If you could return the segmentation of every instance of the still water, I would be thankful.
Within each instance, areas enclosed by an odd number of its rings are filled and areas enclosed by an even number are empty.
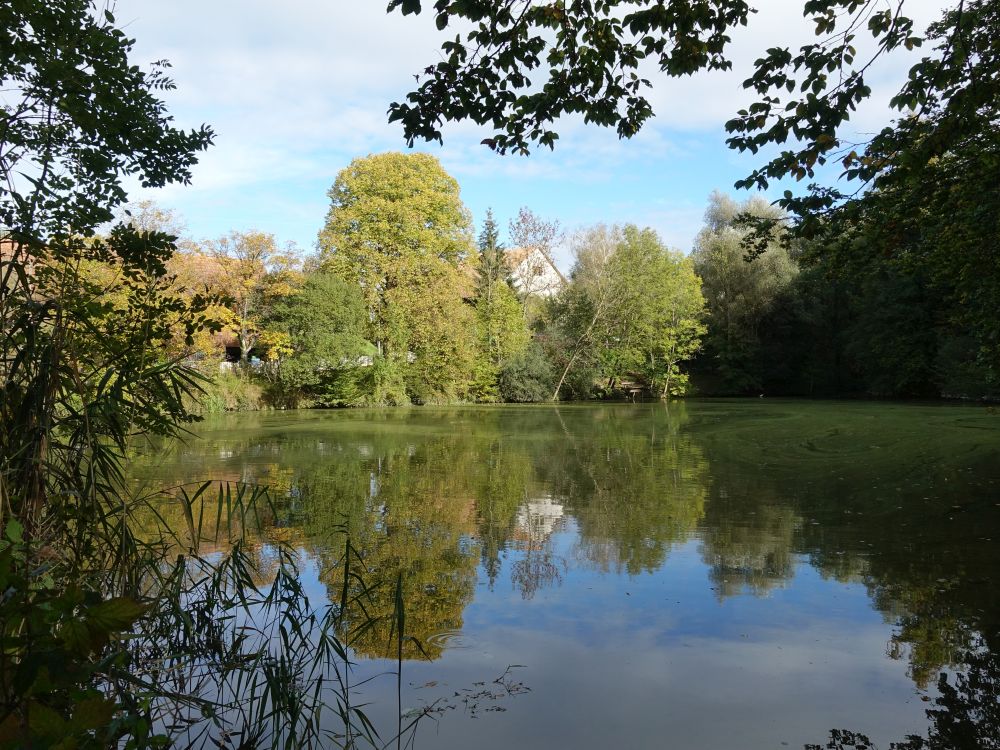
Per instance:
[[[280,531],[301,549],[303,582],[317,601],[338,590],[333,561],[344,523],[373,575],[405,580],[408,630],[423,646],[406,650],[403,704],[418,708],[437,701],[444,709],[418,732],[417,748],[783,748],[827,743],[832,728],[862,732],[881,748],[918,734],[936,748],[998,747],[1000,727],[1000,413],[977,407],[715,400],[674,403],[283,412],[229,416],[204,422],[185,443],[149,447],[135,465],[137,484],[223,479],[270,485],[294,510]],[[375,632],[355,646],[362,675],[388,670],[385,635]],[[392,722],[396,683],[377,679],[364,688],[376,719]]]

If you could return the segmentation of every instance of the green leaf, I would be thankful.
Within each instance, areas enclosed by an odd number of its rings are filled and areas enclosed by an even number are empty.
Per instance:
[[[114,717],[116,706],[114,702],[103,697],[92,697],[78,703],[72,715],[71,722],[72,728],[85,731],[99,729],[109,724]]]
[[[86,653],[92,650],[94,641],[90,629],[85,621],[74,619],[64,624],[59,632],[59,636],[69,651],[74,651],[82,653]]]
[[[4,534],[7,539],[13,543],[18,544],[23,541],[23,525],[16,519],[12,518],[7,523]]]
[[[95,626],[109,633],[122,631],[128,629],[140,617],[144,614],[148,607],[128,597],[118,597],[103,602],[88,609],[86,615],[88,624]]]

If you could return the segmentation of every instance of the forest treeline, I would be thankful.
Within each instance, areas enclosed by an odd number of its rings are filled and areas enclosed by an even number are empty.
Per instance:
[[[238,232],[207,242],[182,241],[167,265],[178,293],[209,301],[206,327],[190,341],[175,340],[171,354],[196,363],[208,378],[203,408],[208,411],[315,406],[474,402],[524,402],[567,399],[720,395],[989,399],[1000,395],[997,368],[989,362],[975,326],[962,318],[962,301],[925,270],[873,252],[863,266],[839,263],[818,243],[772,239],[750,250],[751,219],[785,222],[783,213],[758,195],[741,202],[721,193],[710,195],[703,227],[688,252],[668,248],[651,228],[597,224],[568,236],[526,207],[508,225],[508,248],[490,211],[476,231],[457,184],[430,155],[387,153],[357,159],[339,174],[329,193],[330,208],[314,255],[281,247],[265,232]],[[146,203],[129,216],[139,229],[178,232],[173,215]],[[573,266],[564,278],[552,258],[560,244],[572,250]]]

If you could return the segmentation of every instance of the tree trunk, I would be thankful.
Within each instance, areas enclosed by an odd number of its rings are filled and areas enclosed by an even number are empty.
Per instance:
[[[572,365],[579,353],[579,349],[578,348],[568,362],[556,387],[551,399],[553,401],[558,401],[559,393],[564,382]]]
[[[240,350],[240,363],[243,368],[249,367],[250,350],[252,347],[252,343],[247,335],[242,330],[239,336]]]

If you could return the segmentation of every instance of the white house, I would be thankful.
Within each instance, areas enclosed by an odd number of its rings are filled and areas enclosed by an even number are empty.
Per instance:
[[[536,247],[521,247],[505,250],[506,261],[518,292],[525,297],[535,296],[548,297],[555,295],[566,285],[567,280],[551,260],[550,254]]]

